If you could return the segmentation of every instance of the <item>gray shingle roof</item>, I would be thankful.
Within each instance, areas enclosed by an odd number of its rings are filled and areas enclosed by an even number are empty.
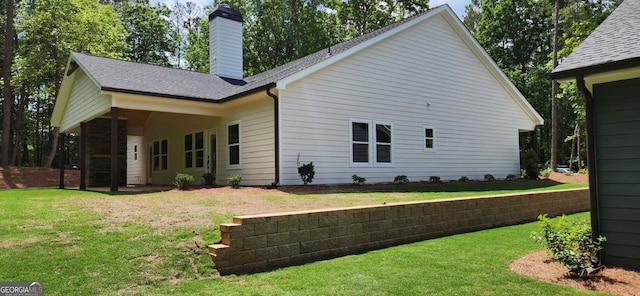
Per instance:
[[[584,74],[594,73],[611,70],[640,65],[640,0],[626,0],[601,24],[557,67],[552,72],[552,78],[564,78]]]
[[[224,79],[212,74],[197,72],[95,56],[79,53],[72,53],[72,58],[96,80],[103,90],[142,94],[173,98],[210,101],[216,101],[230,99],[272,85],[279,80],[305,69],[344,51],[393,29],[417,17],[431,12],[431,9],[423,13],[400,21],[369,33],[330,47],[330,55],[327,48],[276,68],[245,78],[243,81]]]

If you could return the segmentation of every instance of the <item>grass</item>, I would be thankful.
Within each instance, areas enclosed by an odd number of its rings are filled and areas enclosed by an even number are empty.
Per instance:
[[[507,265],[518,257],[539,248],[528,235],[537,227],[532,223],[441,238],[369,252],[360,255],[343,257],[251,275],[219,277],[204,249],[197,247],[220,239],[217,227],[179,226],[161,231],[143,222],[129,221],[117,224],[103,215],[78,205],[77,201],[98,198],[115,202],[134,197],[130,195],[112,196],[98,193],[48,189],[31,190],[0,190],[0,281],[43,281],[46,295],[116,295],[120,294],[161,295],[319,295],[506,295],[581,295],[587,292],[536,281],[510,272]],[[365,193],[380,199],[403,190],[412,196],[449,193],[448,197],[484,194],[482,182],[464,189],[446,184],[429,185],[430,190],[399,186],[390,194],[380,190]],[[230,220],[230,214],[214,212],[208,215],[215,225]],[[547,187],[520,190],[562,189],[565,185],[555,184]],[[293,198],[322,197],[319,193],[293,195]],[[151,196],[157,200],[170,193],[159,193]],[[281,201],[289,197],[275,197],[270,195],[265,198]],[[485,188],[493,194],[500,193],[500,188]],[[574,217],[588,219],[588,215],[583,213]],[[217,205],[217,201],[210,201],[211,206]]]

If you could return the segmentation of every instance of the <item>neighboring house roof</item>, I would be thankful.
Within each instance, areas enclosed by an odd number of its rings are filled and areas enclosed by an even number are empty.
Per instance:
[[[330,47],[267,71],[239,80],[221,78],[213,74],[196,72],[172,68],[75,53],[71,53],[69,69],[73,70],[74,62],[93,80],[102,91],[129,93],[159,97],[201,101],[223,102],[275,86],[279,89],[285,89],[287,84],[336,62],[403,30],[437,15],[442,15],[494,77],[514,99],[536,125],[543,124],[543,119],[533,108],[473,37],[456,16],[448,5],[441,5],[417,15],[402,20],[393,24]],[[62,115],[63,108],[55,108],[52,121],[56,127]],[[62,92],[58,100],[66,100],[69,92]],[[70,88],[69,82],[64,79],[63,89]]]
[[[640,0],[626,0],[601,24],[557,67],[552,72],[552,78],[557,79],[574,77],[578,75],[590,74],[632,67],[640,66],[640,16]]]

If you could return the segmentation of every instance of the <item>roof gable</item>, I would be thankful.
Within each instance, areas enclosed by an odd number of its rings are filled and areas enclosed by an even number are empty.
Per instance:
[[[631,67],[640,66],[640,17],[637,16],[640,11],[640,0],[626,0],[604,21],[557,67],[552,72],[552,78],[565,78]]]

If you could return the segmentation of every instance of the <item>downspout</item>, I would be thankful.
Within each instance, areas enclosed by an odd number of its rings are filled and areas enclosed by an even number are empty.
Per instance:
[[[589,172],[590,204],[590,213],[592,232],[592,239],[597,239],[600,235],[600,224],[598,198],[597,171],[596,157],[597,153],[596,148],[594,110],[594,100],[592,95],[585,85],[583,74],[576,77],[577,86],[579,90],[585,97],[585,104],[587,128],[587,147],[588,157],[587,157]]]
[[[279,132],[279,100],[278,96],[270,92],[273,86],[269,86],[271,87],[266,88],[266,94],[271,97],[274,101],[274,144],[275,160],[274,158],[275,164],[275,180],[271,186],[274,187],[278,186],[280,183],[280,160],[279,153],[280,155],[279,139],[280,141]]]

